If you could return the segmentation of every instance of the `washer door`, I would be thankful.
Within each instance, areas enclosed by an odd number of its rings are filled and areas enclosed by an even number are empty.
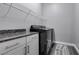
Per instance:
[[[48,40],[47,43],[47,53],[49,53],[51,46],[51,40]]]

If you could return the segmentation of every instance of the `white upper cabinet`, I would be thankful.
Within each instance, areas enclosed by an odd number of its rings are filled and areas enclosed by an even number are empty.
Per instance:
[[[0,3],[0,17],[2,17],[6,16],[7,13],[9,9],[9,6],[4,4]]]

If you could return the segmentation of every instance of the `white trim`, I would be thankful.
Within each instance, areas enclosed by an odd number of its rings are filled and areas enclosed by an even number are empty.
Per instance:
[[[62,42],[58,41],[54,41],[54,43],[58,43],[70,46],[73,46],[76,50],[78,53],[79,55],[79,50],[77,46],[75,45],[77,44],[72,43]]]

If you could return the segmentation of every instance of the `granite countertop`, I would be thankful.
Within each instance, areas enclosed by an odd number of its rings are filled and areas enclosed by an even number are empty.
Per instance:
[[[25,30],[23,31],[18,31],[19,29],[15,32],[15,30],[13,31],[9,30],[11,31],[8,30],[7,32],[5,31],[1,31],[0,34],[0,43],[3,42],[15,39],[28,36],[34,34],[36,34],[36,32],[26,32]],[[4,32],[5,32],[5,33],[4,34]]]

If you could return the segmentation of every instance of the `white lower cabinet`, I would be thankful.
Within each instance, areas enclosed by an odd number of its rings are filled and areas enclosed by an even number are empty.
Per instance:
[[[24,46],[20,46],[22,47],[18,47],[8,52],[2,53],[4,55],[24,55],[25,54],[25,50]]]
[[[17,49],[16,50],[13,54],[16,55],[24,55],[25,53],[25,48],[23,47],[21,47]]]
[[[34,34],[29,36],[28,35],[27,40],[26,51],[27,55],[38,55],[39,53],[39,45],[38,34]]]
[[[29,55],[38,55],[39,53],[39,41],[38,36],[39,38],[38,34],[33,34],[25,37],[19,38],[12,40],[1,43],[0,44],[0,55],[26,55],[24,54]]]
[[[19,38],[12,40],[1,43],[0,44],[0,55],[24,55],[25,53],[25,41],[26,37],[21,37],[23,38]]]

